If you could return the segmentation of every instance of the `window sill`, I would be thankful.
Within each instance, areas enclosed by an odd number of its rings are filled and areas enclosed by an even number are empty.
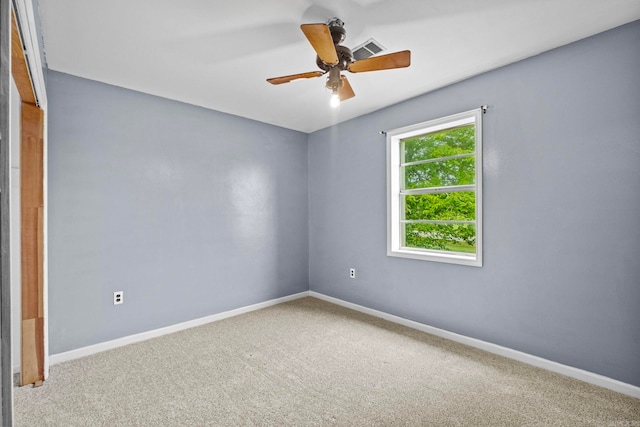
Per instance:
[[[388,250],[386,255],[390,256],[413,259],[438,262],[455,264],[479,267],[482,267],[482,259],[475,255],[467,255],[459,253],[431,252],[407,249],[396,249],[394,250]]]

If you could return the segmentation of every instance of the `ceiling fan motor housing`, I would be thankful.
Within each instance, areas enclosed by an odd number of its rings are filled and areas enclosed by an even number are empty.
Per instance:
[[[328,71],[333,68],[337,68],[342,71],[346,70],[351,62],[353,62],[353,55],[350,49],[339,44],[346,38],[346,31],[344,27],[344,22],[337,18],[333,18],[327,24],[329,28],[338,58],[338,64],[328,64],[324,62],[317,56],[316,61],[319,68],[325,71]]]
[[[328,71],[332,68],[338,68],[343,71],[347,69],[350,63],[353,62],[353,56],[352,51],[348,48],[344,46],[340,45],[336,45],[335,47],[338,58],[338,63],[333,65],[327,64],[321,60],[317,55],[316,59],[316,63],[319,68],[325,71]]]

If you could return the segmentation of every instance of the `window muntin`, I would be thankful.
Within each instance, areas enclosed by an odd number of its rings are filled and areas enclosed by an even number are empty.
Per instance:
[[[481,110],[479,109],[387,132],[388,182],[388,255],[481,266],[482,262],[481,191],[482,170]]]
[[[404,189],[414,189],[432,187],[439,187],[459,185],[473,185],[475,182],[475,155],[465,155],[465,157],[451,158],[445,158],[426,162],[405,164],[401,164],[402,172],[404,179]]]

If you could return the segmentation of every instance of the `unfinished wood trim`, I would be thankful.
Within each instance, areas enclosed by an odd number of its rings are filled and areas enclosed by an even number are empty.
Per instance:
[[[22,385],[33,384],[44,380],[42,362],[44,355],[44,339],[43,334],[44,318],[35,318],[33,319],[23,320],[21,326],[23,343],[22,344],[23,350],[21,356],[21,381]]]
[[[37,252],[38,284],[38,318],[44,318],[44,202],[42,206],[37,208]]]
[[[21,353],[21,385],[30,384],[40,380],[38,373],[37,346],[37,319],[33,318],[33,319],[22,320],[21,325],[22,352]]]
[[[22,315],[21,384],[25,385],[44,380],[44,297],[43,290],[44,272],[43,267],[44,245],[43,223],[44,209],[44,166],[43,162],[44,150],[44,112],[37,106],[23,102],[21,112],[21,160],[20,164],[21,218],[21,263]]]
[[[11,63],[13,79],[18,89],[22,102],[36,105],[36,100],[31,79],[28,68],[24,52],[23,44],[19,33],[15,15],[12,10],[11,17]]]

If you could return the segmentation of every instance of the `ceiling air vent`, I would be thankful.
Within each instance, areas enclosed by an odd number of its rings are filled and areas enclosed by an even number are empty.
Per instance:
[[[363,59],[368,58],[386,49],[377,41],[373,39],[369,39],[364,43],[352,49],[353,56],[354,60],[359,60]]]

